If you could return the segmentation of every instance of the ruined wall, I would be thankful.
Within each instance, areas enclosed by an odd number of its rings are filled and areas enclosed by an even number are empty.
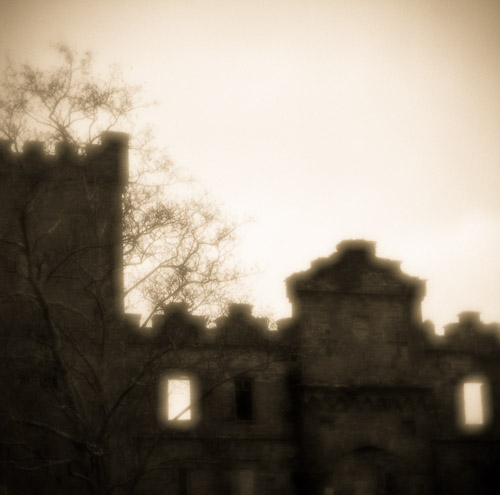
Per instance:
[[[124,483],[114,492],[201,494],[303,493],[327,495],[500,493],[500,350],[498,325],[481,323],[478,313],[462,312],[457,323],[448,325],[445,338],[432,338],[422,320],[420,306],[426,290],[423,280],[403,274],[397,262],[377,258],[372,241],[343,241],[332,256],[313,262],[309,270],[290,276],[286,285],[293,307],[293,317],[279,323],[277,332],[271,332],[265,319],[252,316],[250,306],[235,304],[209,329],[204,318],[189,314],[182,303],[172,304],[154,318],[151,333],[140,333],[137,318],[123,318],[123,276],[121,230],[121,195],[127,179],[126,135],[107,133],[100,146],[89,148],[84,158],[62,145],[54,156],[44,154],[39,143],[28,143],[21,155],[12,152],[8,143],[0,141],[0,342],[7,358],[1,361],[2,417],[28,412],[38,421],[49,418],[66,428],[65,411],[48,398],[61,391],[61,377],[43,346],[47,321],[42,309],[45,302],[52,318],[70,336],[58,347],[69,364],[82,401],[82,414],[90,416],[91,433],[98,428],[114,400],[127,390],[118,406],[100,458],[113,459],[110,480],[125,480],[131,468],[143,464],[145,469],[135,485]],[[78,493],[61,468],[54,468],[50,484],[37,475],[24,476],[9,468],[14,450],[2,450],[2,476],[21,493]],[[164,387],[170,378],[190,382],[190,420],[168,417],[169,396]],[[464,415],[464,383],[481,384],[482,423],[468,424]],[[96,394],[83,361],[71,360],[78,352],[95,365],[101,388]],[[46,437],[35,430],[25,430],[41,449],[47,448]],[[69,452],[73,446],[55,444],[53,437],[47,452]],[[12,428],[4,421],[0,439],[13,443]]]
[[[500,488],[500,419],[500,360],[499,325],[481,323],[478,313],[464,312],[459,315],[457,323],[450,324],[445,327],[445,336],[430,342],[424,355],[428,366],[434,370],[433,381],[436,409],[433,425],[432,445],[434,458],[438,460],[438,467],[436,475],[436,488],[446,493],[462,494],[475,493],[496,494]],[[467,424],[465,414],[464,383],[481,384],[481,396],[477,402],[483,419],[482,424]]]
[[[374,244],[364,241],[344,241],[331,257],[313,262],[310,270],[291,276],[287,281],[289,297],[294,305],[296,354],[303,357],[296,365],[298,408],[298,439],[302,456],[302,493],[315,493],[438,493],[493,493],[500,485],[499,480],[492,473],[498,462],[498,449],[500,444],[498,380],[500,376],[498,363],[499,339],[498,326],[481,324],[476,314],[463,313],[458,324],[448,326],[446,338],[431,339],[421,319],[420,305],[425,289],[422,281],[403,274],[396,262],[375,258]],[[463,382],[484,379],[484,423],[475,427],[464,423]]]
[[[183,480],[189,479],[189,494],[218,493],[289,493],[294,491],[293,477],[297,456],[292,405],[288,383],[289,378],[288,355],[284,349],[276,332],[269,331],[266,319],[253,317],[248,305],[233,305],[229,307],[227,316],[219,319],[215,328],[206,328],[204,319],[190,315],[182,305],[171,304],[154,321],[152,332],[144,336],[136,329],[130,328],[133,342],[127,347],[133,356],[132,360],[139,369],[146,361],[158,356],[157,366],[153,372],[153,379],[147,382],[129,398],[130,407],[138,403],[156,405],[152,407],[138,408],[133,433],[140,438],[144,447],[157,441],[150,464],[163,466],[162,475],[142,480],[141,487],[148,493],[162,493],[165,486],[171,484],[173,493],[181,492]],[[166,420],[160,406],[168,407],[168,398],[161,388],[169,378],[189,379],[191,386],[191,421]],[[242,379],[249,384],[247,411],[238,410],[237,386]],[[248,487],[253,486],[252,492],[241,491],[242,478]]]

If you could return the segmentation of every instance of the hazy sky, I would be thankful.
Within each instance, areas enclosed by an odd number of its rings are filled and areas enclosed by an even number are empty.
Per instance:
[[[62,40],[77,48],[94,50],[100,63],[120,62],[128,80],[145,84],[148,97],[161,103],[144,114],[175,163],[189,170],[220,201],[230,216],[251,216],[256,220],[242,230],[241,255],[251,264],[259,264],[262,274],[253,281],[256,308],[272,310],[277,318],[290,315],[283,280],[292,273],[307,268],[311,259],[329,255],[343,238],[365,238],[377,241],[379,255],[403,261],[402,268],[408,273],[428,280],[423,313],[440,327],[463,310],[481,310],[484,321],[500,321],[500,2],[495,0],[425,0],[225,1],[205,0],[1,0],[0,49],[15,58],[42,62],[50,52],[49,43]]]

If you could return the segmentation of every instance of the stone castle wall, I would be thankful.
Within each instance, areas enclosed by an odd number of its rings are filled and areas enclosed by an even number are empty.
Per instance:
[[[153,318],[152,332],[141,332],[136,315],[123,316],[123,274],[121,236],[121,195],[127,179],[127,136],[108,132],[100,146],[89,148],[84,158],[61,145],[54,156],[44,154],[39,143],[28,143],[21,154],[12,153],[7,142],[0,142],[0,305],[2,349],[11,356],[28,355],[40,361],[14,368],[5,359],[2,364],[4,403],[0,413],[34,413],[33,419],[55,419],[64,427],[64,413],[43,391],[57,391],[61,381],[50,358],[40,352],[51,320],[57,322],[63,335],[61,350],[65,359],[80,363],[71,338],[90,345],[78,349],[89,363],[75,364],[75,382],[84,400],[84,411],[99,426],[116,398],[126,390],[117,407],[103,457],[116,458],[111,477],[121,478],[147,454],[146,470],[136,488],[138,493],[207,494],[211,493],[258,494],[302,493],[324,495],[499,493],[500,487],[500,330],[498,324],[484,324],[476,313],[463,312],[456,323],[446,326],[446,336],[434,339],[422,321],[420,305],[425,293],[425,282],[402,272],[398,262],[377,258],[373,241],[343,241],[335,253],[312,263],[310,269],[287,278],[287,292],[293,307],[293,317],[278,322],[278,331],[270,331],[265,319],[253,316],[249,305],[233,304],[211,329],[203,317],[189,314],[182,302],[170,305]],[[190,420],[169,417],[168,380],[189,382]],[[468,424],[464,417],[463,384],[481,383],[482,424]],[[40,477],[24,478],[13,468],[1,468],[9,487],[40,488]],[[54,470],[53,481],[38,493],[69,493],[63,469]],[[97,393],[88,383],[87,364],[96,368],[101,389]],[[14,450],[0,450],[9,467]],[[12,431],[2,429],[2,439],[13,443]],[[42,313],[45,302],[52,319]],[[114,339],[105,341],[110,330]]]

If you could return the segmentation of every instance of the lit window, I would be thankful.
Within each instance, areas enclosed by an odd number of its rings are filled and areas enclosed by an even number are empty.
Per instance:
[[[241,421],[249,421],[253,420],[253,383],[251,379],[245,378],[238,378],[234,380],[235,400],[235,419]]]
[[[483,399],[483,383],[479,382],[467,382],[463,384],[464,413],[465,425],[484,425]]]
[[[489,381],[484,375],[473,375],[464,380],[457,389],[457,398],[459,426],[466,432],[471,433],[475,433],[480,431],[490,424],[494,412],[492,408]]]
[[[191,378],[184,376],[168,376],[162,379],[160,383],[159,396],[159,416],[161,421],[171,423],[175,422],[179,424],[185,423],[191,425],[194,416],[192,404],[193,390],[193,382]]]
[[[168,420],[191,420],[191,383],[189,379],[184,378],[182,379],[168,379],[167,384]]]

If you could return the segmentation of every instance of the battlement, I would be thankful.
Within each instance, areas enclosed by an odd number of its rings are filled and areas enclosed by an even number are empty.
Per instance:
[[[22,152],[14,152],[12,140],[0,139],[0,175],[9,176],[14,180],[21,175],[38,178],[42,177],[51,180],[56,176],[62,174],[66,176],[70,172],[79,173],[83,172],[90,178],[98,178],[101,183],[115,183],[123,187],[127,184],[128,176],[128,142],[129,138],[127,134],[118,132],[104,132],[101,137],[101,144],[95,145],[88,145],[85,149],[83,154],[79,154],[71,144],[64,142],[57,143],[55,147],[55,153],[47,153],[43,141],[25,141]]]
[[[442,349],[469,354],[489,355],[500,353],[500,323],[485,323],[481,321],[480,312],[465,311],[458,314],[458,322],[450,323],[444,327],[445,331],[444,335],[437,345]]]
[[[446,336],[439,338],[431,339],[429,323],[422,323],[418,303],[425,292],[425,281],[402,272],[398,261],[376,258],[375,243],[362,240],[350,240],[339,243],[337,252],[313,262],[309,270],[295,274],[287,279],[288,290],[298,297],[294,301],[296,310],[292,318],[280,321],[277,331],[270,331],[268,320],[252,315],[252,305],[230,303],[226,315],[217,319],[211,328],[207,328],[207,318],[190,314],[185,304],[173,303],[165,306],[163,314],[153,316],[152,342],[164,341],[183,346],[220,345],[248,348],[266,346],[272,342],[290,346],[304,344],[318,346],[321,355],[332,353],[344,345],[357,349],[369,345],[379,358],[386,351],[388,356],[395,352],[402,355],[401,347],[407,352],[432,351],[484,355],[500,353],[500,323],[485,324],[481,321],[479,313],[470,311],[459,313],[457,322],[446,326]]]
[[[275,342],[280,340],[280,332],[270,330],[267,318],[252,316],[252,306],[247,304],[229,304],[226,316],[222,316],[215,321],[215,326],[207,326],[208,319],[203,316],[194,315],[188,311],[187,305],[183,303],[169,303],[163,310],[163,314],[153,315],[151,332],[146,338],[154,343],[160,343],[177,347],[194,347],[216,345],[223,345],[229,347],[267,347],[270,341]],[[134,335],[138,335],[140,317],[136,315],[127,315],[128,326]]]
[[[338,254],[346,253],[373,258],[375,257],[376,249],[376,242],[363,239],[349,239],[341,241],[337,244],[336,248]]]

